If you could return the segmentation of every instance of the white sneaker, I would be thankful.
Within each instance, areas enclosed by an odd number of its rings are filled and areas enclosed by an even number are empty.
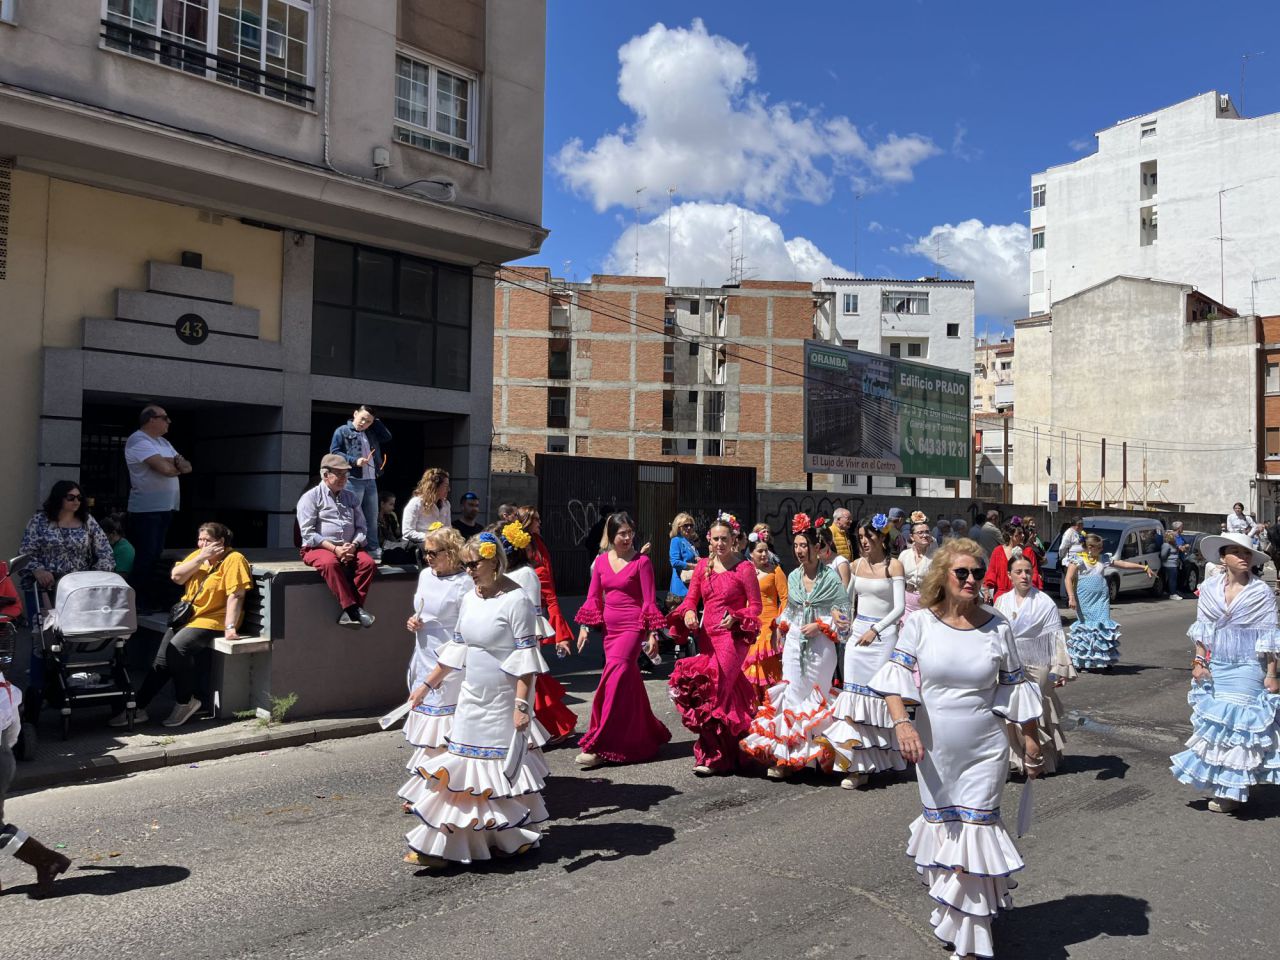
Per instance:
[[[127,712],[123,710],[111,717],[108,721],[108,726],[114,728],[124,728],[128,726]],[[146,711],[141,708],[137,708],[134,713],[134,725],[150,723],[150,719]]]
[[[768,779],[775,780],[783,780],[788,774],[780,768],[772,766],[766,769],[765,775]]]
[[[1169,595],[1169,599],[1176,600],[1180,600],[1184,598],[1179,594],[1175,593]]]
[[[854,790],[866,784],[869,777],[865,774],[858,774],[849,776],[843,779],[840,784],[841,788],[848,790]]]
[[[166,727],[179,727],[186,723],[199,710],[202,705],[200,700],[194,697],[185,704],[175,704],[172,712],[161,724]]]
[[[601,765],[604,762],[595,754],[583,752],[577,755],[574,760],[575,764],[584,769],[590,769]]]
[[[1242,804],[1238,801],[1227,798],[1220,798],[1216,797],[1208,800],[1208,809],[1213,812],[1220,813],[1231,813],[1238,809]]]

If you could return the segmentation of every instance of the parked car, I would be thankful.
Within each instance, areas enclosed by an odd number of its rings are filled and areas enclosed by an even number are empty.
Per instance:
[[[1084,534],[1095,533],[1103,539],[1103,553],[1112,554],[1115,558],[1140,564],[1147,563],[1158,575],[1160,566],[1160,547],[1164,532],[1162,521],[1150,518],[1113,516],[1088,517],[1084,524]],[[1159,575],[1149,580],[1144,570],[1116,570],[1107,576],[1111,599],[1113,603],[1121,593],[1144,591],[1157,597],[1163,594],[1163,584]],[[1061,596],[1064,571],[1059,561],[1059,548],[1065,527],[1053,541],[1041,565],[1041,572],[1047,592],[1055,596]]]
[[[1183,556],[1179,577],[1179,593],[1185,595],[1193,595],[1205,578],[1205,572],[1206,562],[1199,549],[1202,539],[1210,534],[1202,532],[1184,530],[1182,534],[1183,538],[1188,541],[1189,547]]]

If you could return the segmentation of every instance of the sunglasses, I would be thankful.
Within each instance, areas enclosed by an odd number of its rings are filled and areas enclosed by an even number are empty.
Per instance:
[[[82,496],[79,494],[66,494],[63,499],[69,501],[74,501],[78,502],[82,501]]]
[[[953,568],[953,572],[958,582],[963,584],[972,576],[975,582],[980,581],[985,574],[985,568],[979,567],[969,568]]]
[[[424,550],[423,552],[425,557],[429,560],[434,558],[439,555],[440,551],[436,550]]]
[[[473,560],[469,561],[463,561],[462,566],[469,572],[475,571],[481,565],[482,561],[480,560]]]

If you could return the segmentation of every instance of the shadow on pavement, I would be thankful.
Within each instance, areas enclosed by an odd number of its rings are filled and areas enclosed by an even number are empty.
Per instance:
[[[555,797],[553,809],[556,820],[582,821],[596,819],[626,810],[640,812],[646,811],[682,792],[667,784],[617,783],[604,776],[608,768],[598,768],[574,777],[547,776],[546,781],[548,793]]]
[[[1242,821],[1264,821],[1280,817],[1280,791],[1265,786],[1250,788],[1250,800],[1229,816]],[[1220,817],[1223,814],[1208,814],[1208,798],[1202,797],[1187,803],[1189,807],[1206,814]]]
[[[1059,765],[1057,776],[1081,774],[1094,770],[1098,771],[1095,780],[1124,779],[1130,765],[1122,758],[1114,755],[1088,756],[1073,755],[1067,754]]]
[[[1146,671],[1166,669],[1155,665],[1120,663],[1111,666],[1109,670],[1102,671],[1102,673],[1114,676],[1125,676],[1136,675]]]
[[[55,884],[56,898],[84,895],[93,896],[110,896],[151,887],[159,887],[181,882],[190,876],[191,871],[185,867],[170,865],[137,866],[84,864],[73,866],[72,870],[57,880]],[[10,895],[30,892],[36,888],[33,883],[5,888],[5,894]]]
[[[1110,938],[1148,936],[1150,905],[1146,899],[1113,894],[1095,895],[1072,895],[1056,900],[1014,908],[996,921],[995,934],[999,955],[1006,960],[1069,960],[1068,946],[1089,942],[1103,935]],[[1136,945],[1132,951],[1120,950],[1138,957],[1141,951]]]

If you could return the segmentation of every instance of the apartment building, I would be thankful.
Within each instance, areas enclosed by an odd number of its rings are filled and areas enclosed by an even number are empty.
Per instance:
[[[1254,118],[1241,117],[1229,96],[1212,91],[1151,113],[1126,119],[1096,134],[1097,150],[1089,156],[1031,175],[1029,314],[1046,314],[1056,302],[1121,274],[1190,284],[1217,301],[1251,313],[1280,313],[1280,212],[1280,193],[1275,186],[1274,158],[1280,150],[1280,113]]]
[[[979,484],[982,496],[1002,497],[1007,476],[1011,476],[1012,470],[1006,470],[1005,463],[1012,463],[1017,430],[1005,430],[1006,421],[1011,421],[1014,409],[1014,339],[1002,337],[996,341],[980,337],[975,343],[972,386],[975,447],[975,482]]]
[[[528,462],[545,453],[569,453],[599,457],[696,462],[755,467],[759,487],[803,486],[803,344],[806,339],[832,340],[834,333],[829,296],[804,283],[751,280],[721,287],[670,287],[662,278],[595,275],[586,283],[565,283],[540,266],[503,269],[496,281],[494,325],[498,337],[493,360],[495,442],[508,466],[515,450]]]
[[[969,280],[860,278],[825,278],[815,283],[815,289],[831,295],[837,331],[845,347],[970,373],[974,368],[975,306],[974,282]],[[955,494],[955,483],[938,479],[919,478],[913,484],[917,496],[949,496]],[[868,492],[868,478],[861,475],[834,475],[833,490]],[[896,477],[871,477],[869,490],[874,493],[906,492],[911,489]],[[968,481],[961,481],[961,495],[968,495]]]
[[[128,485],[120,450],[144,402],[159,401],[173,418],[170,438],[194,464],[173,538],[192,543],[194,523],[214,517],[231,523],[242,546],[292,545],[293,507],[334,430],[360,402],[375,405],[393,433],[383,485],[405,495],[425,465],[449,467],[459,491],[486,487],[492,417],[493,277],[498,264],[536,252],[546,234],[541,222],[545,5],[541,0],[396,0],[65,0],[49,3],[1,1],[0,12],[0,241],[0,291],[8,361],[0,395],[10,427],[14,492],[0,507],[0,536],[11,545],[54,479],[76,476],[100,513],[123,504]]]
[[[1259,373],[1259,423],[1258,476],[1256,507],[1259,516],[1270,522],[1280,517],[1280,316],[1265,316],[1258,318],[1260,347],[1258,363]]]

